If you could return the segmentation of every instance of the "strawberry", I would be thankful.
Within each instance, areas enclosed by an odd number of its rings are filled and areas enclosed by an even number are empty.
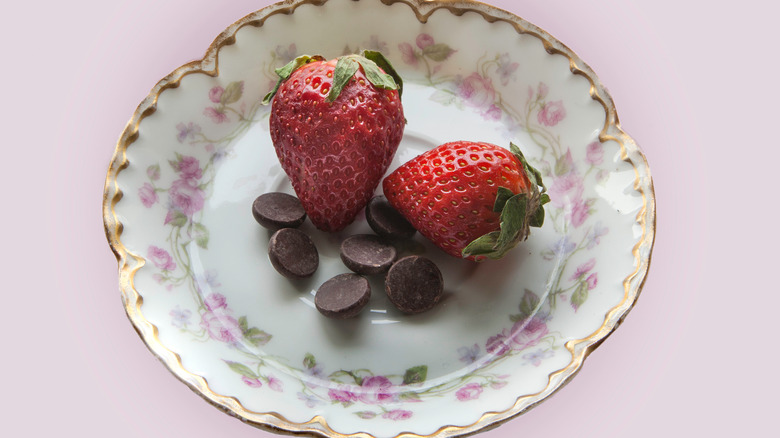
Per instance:
[[[348,55],[327,61],[321,56],[301,56],[276,71],[279,78],[275,88],[263,99],[266,104],[273,99],[270,117],[270,132],[277,156],[308,216],[316,227],[324,231],[335,232],[349,225],[369,201],[391,162],[403,135],[405,120],[401,103],[402,81],[385,57],[379,52],[365,51],[360,55]]]
[[[419,232],[450,255],[476,261],[501,258],[519,242],[528,238],[530,226],[541,227],[544,220],[543,205],[549,201],[549,196],[545,193],[540,172],[530,166],[517,146],[510,144],[510,150],[488,143],[457,141],[444,144],[422,154],[402,165],[383,180],[383,188],[386,198]]]

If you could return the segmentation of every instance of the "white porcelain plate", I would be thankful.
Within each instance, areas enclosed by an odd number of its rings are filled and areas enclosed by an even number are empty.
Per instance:
[[[417,0],[300,0],[269,6],[236,22],[216,39],[203,59],[183,66],[161,80],[134,113],[120,139],[108,173],[104,203],[105,232],[119,261],[121,291],[130,321],[153,353],[179,378],[209,402],[251,424],[271,430],[337,436],[361,433],[379,437],[404,435],[451,436],[472,433],[514,417],[552,394],[577,372],[587,355],[619,324],[636,301],[648,269],[654,234],[654,196],[649,169],[636,144],[619,128],[613,102],[590,68],[565,46],[534,25],[504,11],[477,2],[425,2]],[[479,140],[505,146],[514,141],[543,174],[551,198],[544,226],[502,260],[477,264],[448,256],[419,236],[401,248],[403,253],[422,253],[436,261],[444,274],[446,297],[433,311],[411,317],[400,313],[385,298],[382,278],[371,278],[373,292],[369,306],[354,320],[338,321],[322,317],[313,306],[313,290],[333,275],[347,271],[339,259],[338,243],[350,234],[370,231],[362,215],[342,233],[328,235],[306,223],[301,227],[314,238],[321,256],[319,271],[309,280],[291,281],[277,274],[266,255],[269,233],[254,221],[250,207],[255,197],[267,191],[293,191],[275,156],[268,130],[269,108],[259,103],[276,81],[274,70],[300,54],[321,54],[329,58],[362,48],[379,49],[389,57],[405,81],[403,100],[408,125],[391,169],[430,148],[452,140]]]

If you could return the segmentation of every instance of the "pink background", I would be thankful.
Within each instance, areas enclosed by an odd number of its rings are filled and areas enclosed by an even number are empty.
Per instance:
[[[492,3],[539,25],[573,49],[595,70],[614,98],[625,130],[642,146],[652,168],[658,204],[657,237],[650,274],[638,304],[618,331],[591,356],[578,376],[563,390],[527,414],[481,436],[495,438],[525,436],[584,436],[617,437],[769,435],[775,424],[778,383],[775,315],[778,305],[776,238],[777,195],[767,193],[777,180],[778,73],[776,7],[757,0],[729,2],[662,0],[569,0],[523,1],[496,0]],[[22,2],[2,15],[1,119],[3,230],[2,334],[5,351],[0,362],[3,412],[1,426],[4,436],[148,437],[187,436],[273,437],[214,409],[173,377],[147,350],[125,316],[118,291],[116,263],[103,234],[101,204],[105,175],[117,138],[137,105],[159,79],[185,62],[199,58],[215,36],[236,19],[269,4],[270,0],[212,0],[56,1]]]

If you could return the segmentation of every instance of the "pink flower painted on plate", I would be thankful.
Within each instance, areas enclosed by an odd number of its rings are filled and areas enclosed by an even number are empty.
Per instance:
[[[200,179],[202,176],[202,170],[198,159],[194,157],[190,156],[184,156],[178,161],[177,165],[177,169],[183,179]]]
[[[149,208],[153,205],[158,202],[158,197],[157,193],[154,188],[150,183],[144,183],[144,185],[140,188],[138,193],[142,203],[145,207]]]
[[[214,103],[221,103],[222,96],[224,92],[224,88],[220,86],[215,86],[210,89],[209,94],[209,100]]]
[[[331,401],[336,402],[347,403],[351,403],[357,401],[357,396],[353,392],[342,389],[332,388],[328,390],[328,395]]]
[[[418,65],[418,59],[411,44],[405,42],[398,45],[399,50],[402,56],[402,60],[407,64],[414,66]]]
[[[503,113],[501,109],[497,105],[493,104],[487,110],[482,113],[483,117],[488,120],[492,120],[496,121],[501,120]]]
[[[570,172],[564,175],[554,178],[549,190],[549,195],[551,199],[551,203],[556,207],[561,208],[568,204],[581,200],[584,190],[584,185],[582,177],[575,172]]]
[[[169,196],[171,205],[175,210],[180,212],[189,217],[200,211],[203,207],[205,203],[205,192],[197,186],[191,179],[180,179],[173,182],[169,192]]]
[[[202,328],[206,329],[211,338],[219,341],[232,344],[237,342],[243,337],[243,333],[237,320],[229,315],[219,314],[212,312],[207,312],[202,316],[201,325]]]
[[[603,161],[604,153],[602,144],[598,141],[594,141],[586,147],[586,162],[592,165],[600,165]]]
[[[483,76],[476,72],[463,79],[458,85],[458,96],[462,98],[469,106],[486,109],[494,104],[496,94],[491,79]]]
[[[591,259],[577,267],[574,274],[572,275],[570,279],[573,280],[579,279],[594,268],[596,263],[596,258],[591,258]]]
[[[456,398],[460,401],[465,401],[478,399],[483,390],[482,386],[477,383],[470,383],[460,388],[456,393]]]
[[[175,270],[177,266],[173,260],[170,254],[164,249],[157,247],[151,244],[148,249],[148,256],[149,258],[157,268],[164,270],[169,271]]]
[[[391,392],[392,384],[389,379],[383,376],[370,376],[363,379],[361,386],[361,391],[358,398],[361,401],[368,404],[379,404],[393,400],[393,393]]]
[[[559,101],[547,102],[539,112],[537,118],[540,124],[551,127],[556,125],[566,117],[566,111],[561,100],[557,100]]]
[[[382,418],[383,418],[395,421],[401,420],[405,420],[412,417],[413,413],[411,411],[400,409],[393,409],[395,410],[388,411],[382,414]]]
[[[253,379],[246,376],[242,376],[241,378],[244,383],[248,386],[255,388],[259,388],[263,386],[263,384],[260,379]]]
[[[597,286],[598,282],[598,275],[597,273],[593,273],[586,278],[586,282],[588,286],[588,289],[591,290],[595,288]]]
[[[507,338],[504,333],[499,333],[499,334],[492,336],[487,340],[486,345],[486,350],[490,353],[496,355],[501,355],[506,354],[509,350],[509,346],[507,343]]]
[[[169,209],[166,215],[164,220],[164,224],[167,225],[172,222],[176,219],[176,211],[173,209]]]
[[[537,317],[534,317],[527,321],[522,320],[515,323],[510,331],[506,336],[511,339],[512,347],[515,350],[523,350],[529,347],[537,345],[540,340],[549,332],[546,323],[541,319]]]
[[[210,311],[214,311],[220,309],[227,309],[227,301],[224,295],[217,293],[213,293],[204,299],[204,303],[205,307]]]
[[[435,42],[432,36],[426,33],[422,33],[417,36],[415,43],[420,49],[424,49],[427,47],[432,46]]]
[[[211,107],[205,108],[203,113],[208,117],[215,123],[220,124],[228,121],[227,115],[223,109]]]
[[[585,201],[579,199],[572,205],[572,209],[570,213],[570,223],[576,228],[582,225],[587,219],[590,213],[590,209]]]
[[[269,388],[277,392],[283,392],[283,386],[282,381],[272,376],[268,376],[267,379],[268,379],[267,383],[268,383]]]

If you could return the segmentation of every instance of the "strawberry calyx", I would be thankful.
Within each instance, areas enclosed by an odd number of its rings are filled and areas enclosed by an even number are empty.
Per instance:
[[[283,82],[291,76],[294,71],[309,63],[317,61],[325,61],[325,58],[319,55],[310,56],[308,55],[302,55],[297,57],[284,66],[276,69],[275,72],[279,78],[273,89],[268,93],[266,95],[262,101],[263,106],[270,103],[273,97],[277,92]]]
[[[543,183],[541,173],[529,164],[518,147],[510,142],[510,151],[520,162],[531,184],[528,193],[515,193],[504,187],[499,186],[493,211],[500,214],[500,231],[494,231],[481,236],[469,243],[462,251],[462,258],[473,257],[478,260],[483,258],[500,259],[520,242],[527,239],[530,232],[530,227],[539,227],[543,225],[545,216],[544,205],[550,201],[550,197],[545,193],[546,189]]]
[[[379,89],[398,90],[400,98],[403,86],[402,80],[390,62],[380,51],[365,50],[360,54],[345,55],[338,58],[333,73],[333,83],[326,99],[328,103],[336,100],[344,87],[361,67],[369,82]],[[265,105],[269,104],[281,85],[285,81],[298,69],[309,63],[317,61],[327,61],[324,57],[317,55],[301,55],[275,71],[279,78],[273,90],[266,95],[261,103]]]

